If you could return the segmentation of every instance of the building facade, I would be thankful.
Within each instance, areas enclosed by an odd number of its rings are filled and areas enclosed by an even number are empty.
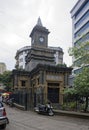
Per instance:
[[[17,50],[15,58],[16,60],[15,68],[18,69],[25,69],[26,67],[26,57],[28,53],[31,49],[31,46],[26,46],[22,48],[18,50]],[[54,54],[54,61],[55,65],[60,64],[64,63],[63,62],[63,51],[62,48],[58,47],[49,47],[51,46],[47,47],[51,50],[53,50]],[[60,53],[61,51],[62,53]]]
[[[39,104],[44,104],[48,101],[49,101],[53,104],[61,106],[63,103],[63,94],[64,88],[68,87],[68,78],[71,73],[72,69],[73,68],[64,67],[52,66],[48,65],[38,64],[32,71],[28,72],[29,71],[17,70],[13,70],[13,76],[12,74],[13,80],[13,88],[15,92],[18,92],[18,96],[22,93],[23,95],[27,94],[27,100],[26,98],[27,104],[27,108],[29,109],[33,108]],[[24,105],[25,104],[23,96],[22,96],[18,98],[22,101],[18,103],[22,105]],[[23,102],[22,100],[23,98]]]
[[[70,13],[71,13],[72,23],[72,46],[75,47],[73,46],[78,46],[78,47],[84,43],[88,41],[89,41],[89,0],[78,0],[78,1],[73,8]],[[81,68],[75,67],[74,69],[74,73],[78,73],[79,72]],[[73,63],[79,62],[79,60],[78,60],[73,57]]]
[[[25,69],[20,70],[20,69],[13,70],[12,76],[13,82],[13,90],[19,92],[18,96],[19,95],[22,93],[23,93],[23,95],[27,94],[26,99],[25,101],[24,98],[21,97],[19,101],[23,99],[23,101],[18,103],[27,103],[26,105],[28,109],[31,108],[35,107],[36,105],[40,103],[44,104],[45,102],[49,100],[51,103],[56,104],[62,105],[63,103],[63,92],[64,88],[68,87],[68,78],[71,73],[72,69],[72,68],[64,66],[57,66],[57,64],[63,64],[63,52],[62,48],[58,47],[49,47],[48,44],[48,38],[49,30],[44,27],[43,26],[41,21],[40,18],[39,18],[36,25],[31,32],[30,36],[31,38],[31,47],[28,52],[26,56],[26,62]]]
[[[6,64],[4,63],[0,63],[0,74],[3,74],[6,70]]]
[[[27,54],[31,48],[30,46],[26,46],[22,48],[21,48],[18,50],[17,50],[15,58],[16,59],[16,63],[15,68],[20,69],[25,69],[25,63],[26,63],[25,59],[27,55]]]

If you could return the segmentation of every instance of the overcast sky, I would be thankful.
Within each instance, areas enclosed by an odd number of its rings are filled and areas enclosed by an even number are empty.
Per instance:
[[[64,53],[64,60],[63,60],[69,67],[72,63],[72,60],[70,56],[69,58],[68,52],[68,48],[72,46],[72,22],[70,12],[73,7],[77,1],[78,0],[0,0],[0,62],[4,62],[9,70],[15,69],[14,68],[16,62],[15,59],[16,51],[21,48],[25,46],[30,46],[31,44],[31,40],[29,37],[30,32],[31,32],[33,27],[36,25],[38,17],[40,16],[43,26],[45,26],[50,31],[48,45],[51,46],[61,47],[63,49]]]

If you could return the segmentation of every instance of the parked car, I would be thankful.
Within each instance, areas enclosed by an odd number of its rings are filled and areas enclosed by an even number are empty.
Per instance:
[[[6,111],[4,106],[2,102],[0,102],[0,129],[5,129],[8,122],[8,119],[6,115]]]

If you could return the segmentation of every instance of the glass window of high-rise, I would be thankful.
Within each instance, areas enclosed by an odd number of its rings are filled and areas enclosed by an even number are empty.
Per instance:
[[[72,9],[70,13],[71,13],[72,23],[72,46],[79,46],[88,41],[89,41],[89,0],[78,0],[74,7]],[[73,56],[73,63],[76,62],[80,63],[79,62],[81,61],[76,60]],[[79,72],[79,68],[74,68],[74,69],[76,73],[78,69]]]

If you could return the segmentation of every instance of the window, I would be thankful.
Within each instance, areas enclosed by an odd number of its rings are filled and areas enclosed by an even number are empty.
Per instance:
[[[88,41],[89,39],[89,32],[86,34],[81,38],[74,43],[74,46],[77,46],[84,42]]]
[[[83,22],[87,17],[88,19],[89,13],[89,9],[77,22],[75,25],[75,29],[76,28],[83,23]]]
[[[21,82],[21,86],[25,87],[26,85],[26,81],[22,80]]]
[[[81,36],[82,33],[88,28],[89,28],[89,22],[87,22],[84,26],[80,28],[81,29],[77,31],[74,35],[75,38],[79,36]]]
[[[89,5],[89,1],[87,0],[85,2],[79,9],[76,13],[75,16],[75,18],[78,18],[81,12],[83,12]]]

